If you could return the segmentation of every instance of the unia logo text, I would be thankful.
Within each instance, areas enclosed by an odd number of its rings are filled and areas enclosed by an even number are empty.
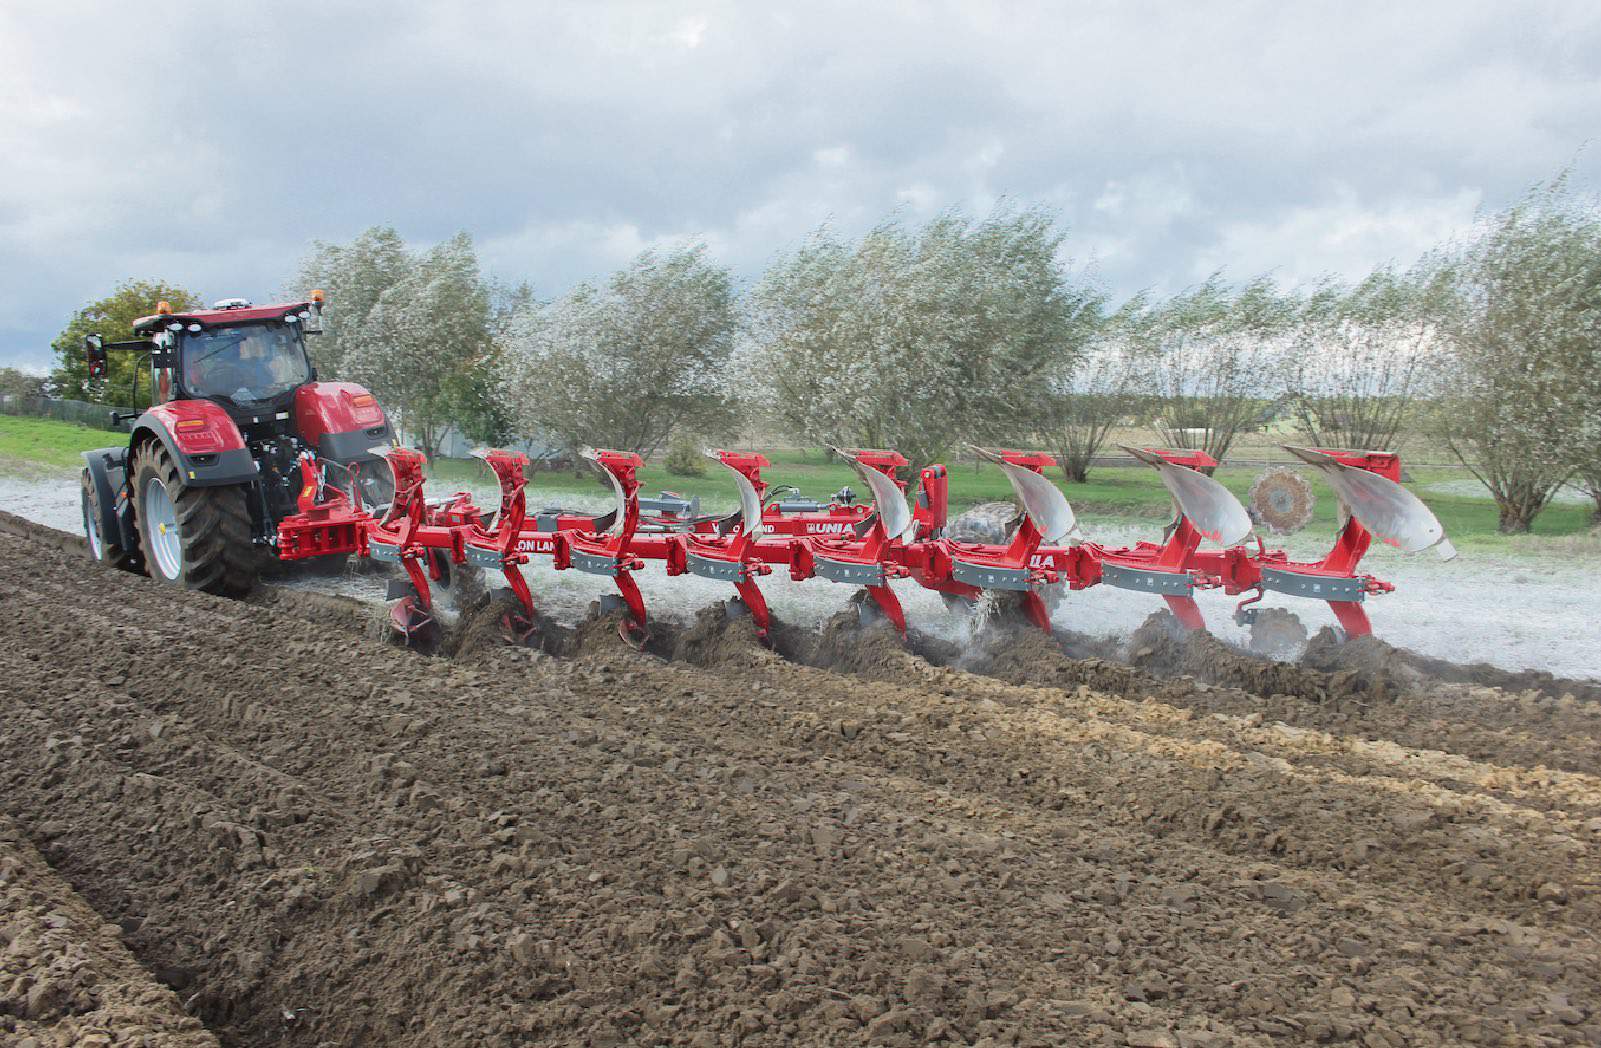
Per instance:
[[[851,526],[844,522],[819,522],[815,523],[806,523],[805,530],[807,534],[834,534],[843,533]]]

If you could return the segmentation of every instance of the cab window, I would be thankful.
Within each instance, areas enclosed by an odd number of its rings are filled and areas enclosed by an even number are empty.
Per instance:
[[[265,401],[282,394],[310,380],[310,367],[298,330],[281,322],[214,329],[185,334],[182,353],[182,379],[185,390],[193,396],[227,398],[237,403]]]

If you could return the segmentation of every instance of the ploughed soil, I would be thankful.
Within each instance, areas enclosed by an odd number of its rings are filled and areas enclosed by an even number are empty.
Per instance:
[[[217,1040],[194,1016],[186,1014],[177,996],[134,958],[122,940],[122,927],[109,923],[56,873],[11,820],[0,815],[0,984],[0,1030],[6,1034],[6,1044],[25,1047],[156,1044],[187,1048],[216,1048]]]
[[[430,658],[376,643],[368,608],[291,591],[239,604],[96,568],[68,545],[0,528],[0,603],[9,619],[0,658],[0,848],[0,1043],[270,1045],[754,1044],[1295,1045],[1601,1044],[1601,717],[1592,698],[1543,681],[1475,681],[1374,649],[1274,664],[1150,623],[1123,662],[1064,638],[998,628],[961,649],[839,617],[817,634],[778,629],[772,650],[718,607],[632,651],[601,617],[570,630],[547,624],[538,648],[499,645],[486,608]]]

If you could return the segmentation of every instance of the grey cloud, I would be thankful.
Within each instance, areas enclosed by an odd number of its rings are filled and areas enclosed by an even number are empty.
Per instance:
[[[267,294],[287,278],[311,239],[343,239],[379,221],[422,243],[468,229],[499,276],[550,294],[616,265],[643,245],[701,235],[746,279],[820,222],[857,232],[895,208],[985,207],[1000,197],[1058,207],[1074,233],[1069,248],[1117,292],[1183,286],[1216,265],[1296,279],[1407,256],[1579,155],[1582,174],[1597,170],[1594,154],[1578,152],[1601,114],[1601,12],[1592,5],[1334,4],[1115,5],[523,4],[206,4],[172,0],[154,5],[7,5],[0,26],[0,362],[47,363],[46,343],[71,311],[125,276],[165,277],[209,294]]]

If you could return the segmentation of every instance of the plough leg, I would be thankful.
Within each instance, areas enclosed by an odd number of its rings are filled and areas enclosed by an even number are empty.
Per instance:
[[[1338,601],[1327,601],[1330,607],[1348,639],[1371,635],[1372,626],[1363,604],[1358,602]]]
[[[527,646],[537,624],[531,592],[522,573],[516,564],[506,564],[503,570],[509,586],[520,606],[520,610],[508,610],[502,617],[501,623],[503,631],[510,643]]]
[[[1164,595],[1164,600],[1182,627],[1187,631],[1205,631],[1206,627],[1204,618],[1195,600],[1188,596]]]
[[[619,625],[618,632],[624,641],[637,648],[641,648],[649,638],[643,599],[637,585],[628,572],[620,570],[615,577],[616,584],[627,610],[627,615]]]
[[[758,638],[766,642],[769,634],[770,612],[764,596],[754,580],[746,579],[735,584],[740,598],[750,612],[756,628]]]
[[[422,648],[429,646],[437,632],[437,625],[431,611],[431,593],[426,572],[419,562],[417,555],[402,555],[402,562],[414,593],[402,597],[391,607],[391,622],[407,647]]]
[[[888,585],[865,586],[867,592],[875,602],[879,609],[899,633],[904,636],[907,628],[904,611],[897,597]]]
[[[1033,625],[1047,633],[1051,632],[1051,625],[1049,613],[1042,596],[1038,592],[1030,591],[1024,594],[1022,601],[1023,610],[1027,618]]]

